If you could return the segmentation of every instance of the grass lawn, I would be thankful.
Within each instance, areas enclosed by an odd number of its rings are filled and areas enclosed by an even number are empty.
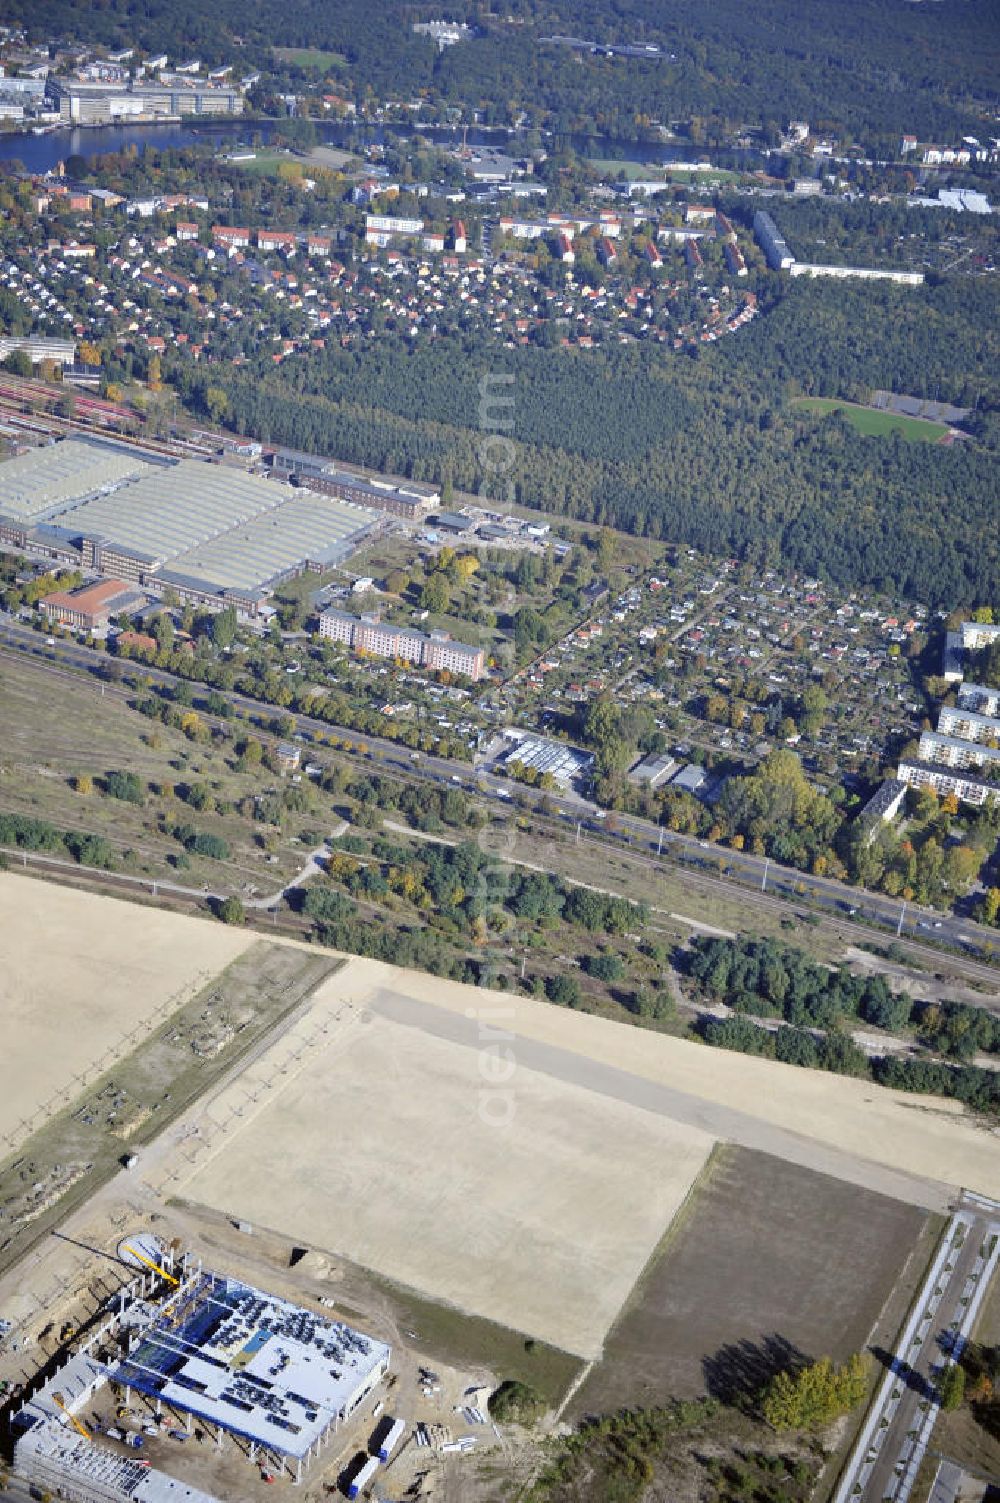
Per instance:
[[[708,172],[694,172],[671,168],[670,164],[665,164],[669,180],[674,182],[695,183],[705,186],[722,182],[728,183],[739,181],[745,174],[725,169],[715,168]]]
[[[284,48],[274,47],[273,52],[281,61],[305,68],[316,68],[327,72],[341,69],[347,66],[347,59],[341,53],[314,48]]]
[[[230,164],[248,175],[263,177],[276,177],[280,166],[295,163],[305,172],[303,164],[287,151],[258,151],[254,157],[235,161]]]
[[[439,1360],[458,1367],[485,1365],[501,1377],[515,1379],[534,1387],[548,1405],[556,1407],[582,1366],[579,1358],[541,1340],[531,1338],[495,1322],[426,1297],[372,1271],[364,1270],[364,1278],[390,1299],[398,1325],[417,1331],[422,1349]]]
[[[839,410],[856,430],[864,435],[882,437],[896,432],[908,442],[938,442],[949,430],[948,425],[921,418],[916,418],[884,411],[847,402],[840,399],[803,397],[795,400],[792,406],[821,416]]]
[[[616,178],[624,176],[630,180],[639,179],[651,179],[655,177],[664,177],[664,168],[659,164],[626,159],[612,159],[588,158],[588,164],[600,173]]]
[[[728,1145],[717,1149],[682,1214],[650,1262],[605,1343],[605,1354],[573,1401],[570,1418],[708,1393],[729,1404],[759,1390],[788,1359],[813,1360],[828,1353],[838,1362],[864,1347],[881,1321],[880,1314],[926,1224],[927,1214],[903,1203],[757,1151]]]

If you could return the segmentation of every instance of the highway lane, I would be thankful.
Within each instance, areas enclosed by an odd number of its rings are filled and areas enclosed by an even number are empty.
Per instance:
[[[191,682],[199,713],[215,724],[232,727],[232,722],[207,714],[203,701],[209,692],[220,693],[245,717],[264,730],[272,720],[283,717],[294,721],[299,741],[320,746],[332,735],[347,741],[353,750],[346,752],[399,776],[478,791],[499,801],[534,808],[542,818],[547,810],[576,830],[577,838],[623,844],[638,858],[676,863],[723,890],[761,907],[816,908],[843,926],[857,928],[859,939],[870,938],[872,928],[899,937],[906,948],[926,961],[935,941],[959,952],[958,968],[970,976],[996,984],[996,971],[989,963],[998,940],[995,932],[970,920],[926,909],[827,878],[809,875],[747,852],[712,846],[694,837],[673,832],[635,815],[608,813],[580,797],[529,789],[486,768],[430,754],[416,753],[383,738],[283,710],[234,691],[215,691]],[[8,619],[0,623],[0,643],[58,670],[102,674],[115,660],[61,638],[51,647],[37,631]],[[152,682],[171,688],[180,680],[165,670],[132,663],[130,667]],[[127,698],[131,695],[112,680],[104,682],[104,690]]]
[[[834,1495],[834,1503],[907,1503],[929,1445],[940,1404],[938,1381],[950,1358],[959,1355],[996,1272],[1000,1206],[967,1193],[958,1199],[935,1257],[892,1354],[878,1353],[887,1368]]]

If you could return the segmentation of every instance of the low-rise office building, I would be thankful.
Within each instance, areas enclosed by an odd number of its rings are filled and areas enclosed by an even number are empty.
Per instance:
[[[118,579],[103,579],[98,582],[69,592],[57,591],[42,599],[39,606],[41,613],[51,621],[76,628],[93,631],[106,630],[112,616],[131,612],[146,603],[146,597],[133,589],[125,581]]]
[[[368,477],[343,470],[316,457],[279,450],[272,456],[271,465],[274,474],[287,476],[294,485],[377,511],[387,512],[413,522],[421,521],[440,507],[441,495],[439,488],[414,482],[377,477]]]
[[[638,763],[628,774],[628,781],[635,785],[648,787],[654,789],[667,782],[677,769],[679,764],[669,753],[653,753]]]

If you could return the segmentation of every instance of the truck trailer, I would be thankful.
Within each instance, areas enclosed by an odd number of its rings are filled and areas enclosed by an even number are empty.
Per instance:
[[[369,1457],[355,1474],[348,1486],[347,1497],[351,1499],[357,1499],[362,1491],[377,1473],[380,1464],[378,1457]]]
[[[406,1431],[406,1422],[401,1418],[397,1418],[392,1423],[379,1444],[377,1455],[381,1463],[387,1462]]]

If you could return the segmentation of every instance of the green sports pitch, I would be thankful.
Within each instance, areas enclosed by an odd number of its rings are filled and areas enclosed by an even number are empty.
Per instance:
[[[838,399],[801,397],[792,402],[795,408],[824,416],[832,412],[840,412],[857,431],[867,436],[884,437],[897,432],[907,442],[939,442],[950,431],[948,425],[927,419],[913,417],[855,404]]]
[[[272,52],[282,61],[304,68],[313,68],[328,72],[341,69],[346,66],[346,59],[341,53],[314,48],[285,48],[275,47]]]

